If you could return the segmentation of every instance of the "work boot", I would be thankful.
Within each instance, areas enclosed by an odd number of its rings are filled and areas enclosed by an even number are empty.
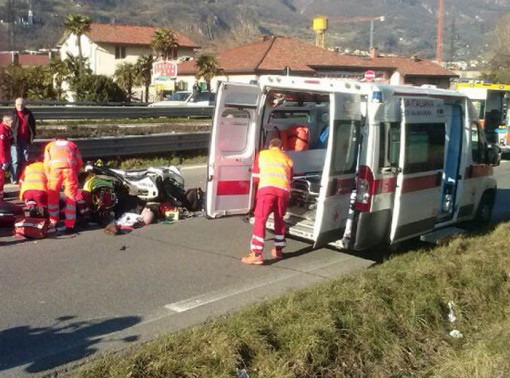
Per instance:
[[[248,255],[242,258],[242,263],[252,265],[262,265],[263,263],[263,258],[261,253],[258,253],[250,252]]]
[[[273,248],[271,250],[271,255],[274,259],[279,260],[283,258],[283,254],[281,249]]]

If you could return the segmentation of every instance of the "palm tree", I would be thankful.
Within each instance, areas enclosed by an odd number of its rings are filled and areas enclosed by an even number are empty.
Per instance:
[[[144,87],[144,102],[147,103],[149,96],[149,88],[151,84],[152,80],[152,67],[154,60],[153,56],[149,54],[150,55],[143,55],[139,57],[136,64],[138,72],[140,76],[141,85],[145,86]]]
[[[57,101],[63,100],[63,83],[68,73],[67,67],[65,62],[59,59],[52,59],[50,62],[49,67],[52,78],[52,84],[54,88],[55,96]]]
[[[177,53],[178,43],[176,35],[174,31],[170,28],[159,28],[154,32],[151,43],[151,46],[157,54],[162,56],[163,60],[176,59]]]
[[[116,69],[114,73],[114,77],[115,81],[119,86],[125,90],[127,94],[127,98],[128,102],[131,102],[132,96],[132,90],[134,86],[140,85],[140,77],[138,69],[134,63],[125,62],[125,63],[118,64]]]
[[[196,66],[199,68],[195,76],[198,81],[202,78],[206,81],[207,90],[211,91],[211,81],[214,77],[223,72],[223,70],[219,68],[219,64],[215,56],[210,54],[204,54],[200,56],[196,61]]]
[[[91,21],[89,17],[85,16],[77,15],[67,15],[64,24],[66,33],[76,35],[79,55],[80,60],[79,71],[81,73],[83,69],[83,57],[81,41],[81,36],[90,30],[90,25]]]

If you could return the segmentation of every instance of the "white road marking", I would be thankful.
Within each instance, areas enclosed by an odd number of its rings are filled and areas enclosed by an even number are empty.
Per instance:
[[[341,263],[346,260],[351,258],[350,256],[346,256],[345,258],[315,266],[303,271],[293,271],[289,274],[270,281],[266,281],[256,284],[251,284],[239,287],[239,284],[231,288],[225,288],[218,291],[204,294],[193,297],[177,302],[165,305],[164,308],[179,313],[191,310],[195,308],[221,300],[230,297],[250,291],[268,285],[270,286],[276,283],[299,275],[314,272],[312,271],[323,269],[336,264]]]

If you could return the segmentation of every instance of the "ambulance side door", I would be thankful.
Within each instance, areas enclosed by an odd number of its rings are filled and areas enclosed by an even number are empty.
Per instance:
[[[391,243],[396,242],[431,231],[434,227],[437,220],[439,208],[444,160],[446,122],[444,100],[421,97],[406,97],[401,99],[401,117],[399,169],[394,202],[390,238]]]
[[[361,112],[360,105],[361,99],[359,94],[345,93],[333,93],[331,97],[329,134],[324,169],[322,173],[320,193],[318,200],[316,218],[313,237],[314,248],[342,238],[349,211],[350,197],[355,187],[355,179],[360,145],[361,119]]]
[[[255,155],[255,151],[259,113],[259,105],[261,94],[260,88],[256,84],[222,83],[218,92],[211,137],[207,170],[206,212],[208,217],[215,218],[223,216],[248,213],[251,207],[252,197],[251,173]]]

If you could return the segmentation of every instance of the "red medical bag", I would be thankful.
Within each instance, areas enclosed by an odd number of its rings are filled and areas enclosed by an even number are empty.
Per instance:
[[[14,232],[15,236],[21,236],[29,238],[41,239],[46,237],[48,229],[49,223],[48,219],[31,217],[26,217],[19,221],[14,224]]]

